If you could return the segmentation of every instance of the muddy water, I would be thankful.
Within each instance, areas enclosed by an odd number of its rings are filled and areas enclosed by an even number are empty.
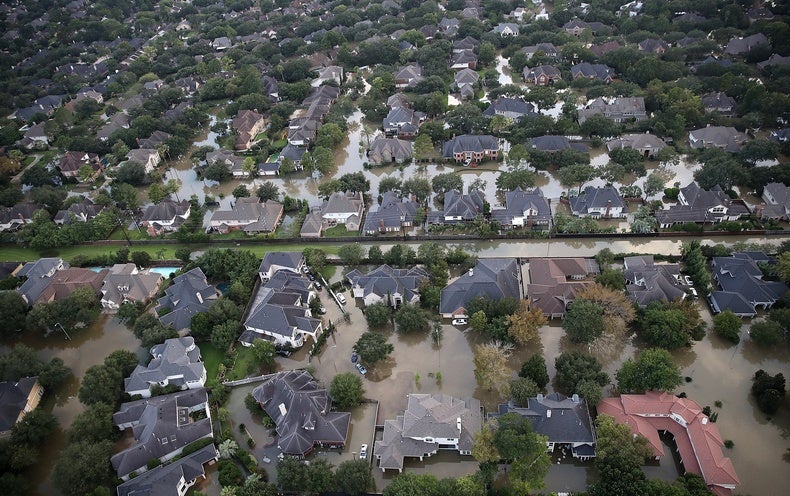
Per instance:
[[[67,340],[62,333],[53,333],[46,337],[39,335],[26,335],[20,342],[36,350],[40,358],[47,361],[54,357],[60,357],[74,374],[60,395],[46,404],[58,421],[60,427],[56,433],[41,450],[40,461],[31,472],[30,480],[39,482],[33,494],[42,495],[58,494],[51,479],[51,472],[56,460],[66,443],[65,431],[71,423],[75,416],[85,409],[76,396],[79,384],[88,368],[101,363],[112,352],[119,349],[133,351],[142,357],[146,352],[140,348],[140,341],[122,323],[103,315],[84,331],[71,333],[72,340]]]

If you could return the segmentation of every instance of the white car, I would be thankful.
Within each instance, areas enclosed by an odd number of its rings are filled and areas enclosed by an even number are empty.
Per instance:
[[[693,287],[692,287],[689,289],[691,294],[693,298],[697,298],[698,297],[698,293],[696,289]]]
[[[468,322],[467,319],[453,319],[452,321],[452,325],[455,326],[467,325]]]
[[[684,276],[685,283],[690,286],[693,286],[693,282],[690,276],[689,275],[685,275],[687,276]]]
[[[339,293],[337,293],[337,300],[343,305],[347,304],[346,303],[346,300],[343,294]]]
[[[362,444],[360,448],[359,457],[361,459],[366,459],[368,446],[367,444]]]

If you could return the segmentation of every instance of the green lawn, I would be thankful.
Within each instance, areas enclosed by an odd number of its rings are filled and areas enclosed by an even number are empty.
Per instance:
[[[329,266],[325,266],[321,271],[321,274],[328,283],[330,280],[334,275],[337,269],[337,266],[331,265],[327,265]]]
[[[206,368],[207,378],[207,386],[215,385],[218,371],[218,368],[224,357],[224,353],[210,343],[201,343],[199,346],[201,353],[202,359]]]
[[[340,224],[331,228],[325,229],[323,233],[323,236],[331,238],[332,237],[350,237],[359,236],[359,232],[355,231],[348,231],[344,225]]]
[[[234,367],[226,373],[227,380],[237,380],[245,377],[258,371],[258,366],[254,355],[251,348],[243,346],[237,346],[236,351],[237,355]]]

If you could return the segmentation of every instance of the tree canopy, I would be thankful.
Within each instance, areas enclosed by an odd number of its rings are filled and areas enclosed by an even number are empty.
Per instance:
[[[641,352],[636,360],[630,359],[626,360],[616,374],[618,388],[621,392],[640,393],[648,390],[671,391],[683,382],[678,368],[674,363],[671,355],[665,350],[657,348],[651,348]]]

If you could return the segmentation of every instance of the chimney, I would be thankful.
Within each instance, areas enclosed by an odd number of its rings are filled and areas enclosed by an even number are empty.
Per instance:
[[[196,296],[198,300],[201,304],[203,303],[203,299],[202,295],[198,292],[197,291]]]
[[[708,417],[704,415],[701,421],[702,425],[706,425],[708,422]]]
[[[457,428],[459,432],[460,433],[462,429],[462,422],[461,417],[457,417],[456,424]]]
[[[468,270],[468,274],[470,277],[474,275],[474,270],[475,269],[471,268]]]
[[[546,412],[546,416],[547,418],[551,418],[552,412],[549,408]]]
[[[572,397],[572,401],[575,403],[579,403],[579,395],[577,394],[573,394]]]
[[[605,215],[606,218],[610,217],[611,213],[611,208],[612,202],[611,200],[607,200],[607,205]]]
[[[538,402],[542,402],[544,398],[544,395],[541,393],[540,392],[537,396],[537,400]]]

